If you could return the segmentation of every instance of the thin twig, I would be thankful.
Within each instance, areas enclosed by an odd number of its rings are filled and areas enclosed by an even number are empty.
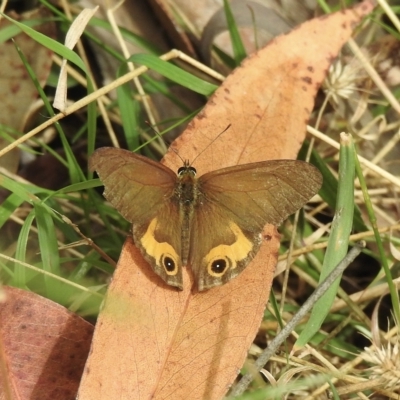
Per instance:
[[[342,261],[338,265],[316,289],[290,321],[263,352],[254,364],[254,370],[259,371],[263,368],[272,355],[274,355],[279,347],[290,334],[296,326],[305,316],[311,309],[317,300],[320,299],[336,279],[342,274],[345,269],[360,253],[365,246],[365,242],[360,242],[353,247]],[[248,373],[242,377],[240,381],[235,385],[231,392],[231,397],[236,397],[244,393],[245,390],[253,379],[253,373]]]

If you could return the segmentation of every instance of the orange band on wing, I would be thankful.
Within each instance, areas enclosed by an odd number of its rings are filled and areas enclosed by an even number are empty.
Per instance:
[[[169,243],[165,242],[158,242],[155,238],[155,231],[158,222],[156,217],[150,223],[145,234],[140,240],[141,244],[145,250],[148,255],[155,259],[156,265],[164,269],[167,275],[172,276],[176,275],[178,271],[179,263],[179,257],[175,250]],[[171,261],[175,264],[172,267]]]
[[[220,245],[215,247],[204,257],[203,262],[207,266],[208,272],[211,276],[220,277],[226,272],[228,268],[220,273],[213,272],[213,263],[219,260],[222,260],[226,262],[230,269],[235,269],[238,262],[247,258],[254,246],[252,242],[247,238],[239,227],[234,222],[230,222],[229,227],[234,234],[236,239],[234,243],[230,245]]]

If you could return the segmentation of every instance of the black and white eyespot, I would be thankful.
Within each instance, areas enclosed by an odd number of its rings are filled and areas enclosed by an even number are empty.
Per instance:
[[[209,263],[207,267],[208,273],[212,276],[218,278],[222,277],[228,270],[232,265],[233,263],[231,259],[227,257],[219,257],[209,262]]]
[[[172,255],[168,254],[163,254],[161,258],[161,264],[165,270],[166,274],[171,276],[175,275],[178,271],[178,264],[177,262]]]

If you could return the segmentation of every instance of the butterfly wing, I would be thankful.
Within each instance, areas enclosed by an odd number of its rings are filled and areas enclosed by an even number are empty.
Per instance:
[[[301,161],[291,160],[273,160],[236,166],[207,173],[199,178],[198,183],[202,198],[195,210],[191,232],[191,245],[190,262],[200,290],[225,283],[241,272],[254,256],[260,247],[262,229],[267,224],[279,225],[283,220],[300,208],[318,191],[322,183],[321,173],[312,165]]]
[[[155,272],[166,282],[170,285],[182,288],[181,259],[181,223],[177,205],[170,200],[173,197],[177,178],[174,172],[161,164],[126,150],[105,147],[95,151],[89,161],[89,168],[96,171],[105,187],[104,196],[121,214],[127,220],[133,224],[132,231],[135,244],[139,247],[143,256],[150,264]]]
[[[210,201],[204,201],[201,206],[197,207],[192,220],[192,226],[190,238],[190,247],[189,262],[194,275],[199,291],[226,283],[240,273],[247,265],[257,252],[261,244],[261,238],[260,233],[262,228],[254,232],[242,228],[233,220],[231,212],[217,204]]]

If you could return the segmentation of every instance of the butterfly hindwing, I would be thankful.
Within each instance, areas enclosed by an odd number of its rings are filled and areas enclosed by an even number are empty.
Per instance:
[[[158,209],[158,214],[148,222],[140,224],[134,223],[132,229],[135,244],[139,247],[144,257],[149,263],[154,271],[168,284],[183,289],[182,274],[182,261],[181,257],[182,249],[181,235],[182,227],[181,219],[179,217],[179,211],[175,202],[165,204]]]
[[[208,201],[204,201],[201,206],[197,207],[196,211],[193,215],[191,234],[189,263],[193,272],[199,291],[223,284],[227,282],[239,274],[248,264],[257,252],[261,244],[261,238],[260,234],[262,228],[249,231],[239,226],[232,217],[231,212],[223,208],[218,204]]]

